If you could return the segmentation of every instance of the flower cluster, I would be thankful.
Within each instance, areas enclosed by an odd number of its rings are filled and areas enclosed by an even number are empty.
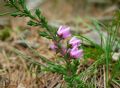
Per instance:
[[[81,46],[81,41],[77,38],[76,37],[72,37],[72,38],[69,42],[70,46],[71,44],[72,49],[70,49],[70,56],[73,58],[79,58],[83,56],[83,50],[81,49],[79,49],[80,44]]]
[[[73,37],[72,37],[69,42],[69,46],[71,46],[67,48],[63,47],[61,49],[62,53],[61,51],[61,54],[64,55],[67,53],[69,54],[70,58],[76,58],[74,59],[81,58],[83,55],[83,50],[81,49],[79,49],[79,47],[81,44],[81,40],[77,39],[79,38]],[[62,26],[60,26],[57,32],[57,36],[61,39],[63,39],[67,38],[71,36],[70,29],[70,27]],[[58,47],[56,43],[53,44],[49,47],[54,51],[55,51],[59,48]],[[57,43],[59,43],[58,41]]]

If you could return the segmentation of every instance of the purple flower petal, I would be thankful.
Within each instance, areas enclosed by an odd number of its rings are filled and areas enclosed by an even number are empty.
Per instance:
[[[70,56],[73,58],[81,58],[83,55],[83,50],[81,48],[79,51],[77,47],[73,47],[75,48],[72,48],[70,52]]]
[[[79,46],[81,42],[81,40],[77,39],[79,38],[73,37],[72,38],[69,42],[70,45],[71,43],[72,47],[77,46]]]
[[[58,36],[62,38],[66,38],[70,36],[71,36],[70,29],[70,27],[60,26],[57,32]]]

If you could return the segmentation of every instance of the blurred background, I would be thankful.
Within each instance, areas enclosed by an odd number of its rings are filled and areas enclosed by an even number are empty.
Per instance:
[[[88,16],[96,18],[96,19],[104,21],[105,20],[110,20],[112,15],[113,15],[114,11],[116,11],[120,6],[120,0],[74,0],[76,1],[72,0],[26,0],[26,1],[28,8],[34,11],[35,8],[40,8],[43,14],[47,17],[49,21],[57,25],[58,24],[64,23],[62,24],[64,24],[68,22],[68,23],[72,22],[72,21],[77,19],[77,17],[84,17]],[[5,3],[5,1],[8,1],[6,0],[1,0],[0,3],[0,13],[6,13],[14,11],[13,9],[4,7]],[[0,25],[8,24],[7,18],[5,17],[0,17]],[[4,21],[1,20],[6,20]]]
[[[31,9],[34,13],[34,9],[39,8],[41,9],[42,13],[48,20],[50,25],[57,27],[58,27],[62,24],[66,25],[71,26],[71,29],[74,30],[82,32],[86,32],[86,28],[82,28],[82,25],[80,25],[80,20],[81,18],[84,19],[85,22],[88,22],[89,19],[87,18],[94,18],[102,22],[106,22],[112,20],[112,15],[113,17],[114,12],[118,10],[120,6],[120,0],[74,0],[76,1],[72,0],[26,0],[26,3],[29,9]],[[3,27],[5,25],[11,25],[12,27],[17,26],[26,26],[26,20],[28,19],[25,20],[21,18],[15,19],[15,21],[12,17],[8,16],[10,15],[0,16],[0,27]],[[6,13],[14,12],[14,9],[8,8],[4,6],[7,0],[1,0],[0,3],[0,13]],[[24,24],[22,23],[25,22]]]

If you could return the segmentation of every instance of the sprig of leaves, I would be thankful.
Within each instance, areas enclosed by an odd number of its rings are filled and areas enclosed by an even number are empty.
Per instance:
[[[47,37],[45,38],[51,39],[55,39],[55,35],[56,31],[55,28],[54,28],[49,25],[47,20],[46,19],[41,13],[40,9],[36,9],[33,15],[32,13],[27,7],[25,3],[25,0],[9,0],[6,4],[6,6],[8,6],[12,8],[15,8],[17,10],[13,13],[11,13],[11,16],[18,17],[26,17],[30,18],[30,19],[27,24],[31,26],[39,26],[45,29],[43,32],[38,31],[40,32],[38,32],[40,36]]]

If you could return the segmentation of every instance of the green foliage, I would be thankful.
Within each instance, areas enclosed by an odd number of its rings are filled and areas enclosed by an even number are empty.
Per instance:
[[[86,58],[90,58],[91,56],[93,60],[94,57],[94,59],[99,60],[100,58],[103,59],[102,64],[105,64],[106,68],[106,87],[110,87],[108,86],[110,85],[113,80],[114,80],[115,83],[116,80],[114,79],[112,80],[112,78],[113,77],[113,79],[115,75],[116,78],[116,75],[118,78],[118,75],[117,75],[119,72],[119,64],[116,64],[120,62],[119,61],[111,67],[111,64],[113,64],[112,61],[112,54],[110,54],[115,52],[113,51],[117,48],[118,48],[119,43],[119,39],[117,35],[118,31],[120,27],[120,11],[117,11],[114,17],[113,16],[113,20],[108,23],[106,24],[108,25],[105,25],[98,21],[94,19],[91,19],[92,23],[91,25],[90,25],[86,23],[81,19],[79,19],[79,23],[80,22],[85,26],[92,30],[97,31],[97,32],[99,35],[101,39],[101,44],[99,45],[95,43],[90,39],[80,35],[80,37],[78,34],[78,37],[82,39],[82,40],[87,42],[88,44],[89,45],[85,45],[83,46],[85,54],[84,57]],[[110,73],[109,72],[111,69],[113,73],[111,74],[114,75],[114,76],[111,77],[111,78],[108,77]],[[107,32],[107,36],[104,36],[104,35],[101,30],[102,29],[104,29],[105,32]],[[83,74],[87,75],[86,73]],[[98,63],[97,66],[99,66]],[[81,78],[83,76],[82,74]]]
[[[39,24],[35,22],[30,20],[27,24],[27,25],[34,26],[38,26]]]
[[[86,59],[91,58],[95,60],[104,53],[102,49],[94,47],[83,47],[84,51],[85,55],[84,53],[84,58]]]
[[[120,60],[119,60],[115,63],[113,63],[113,67],[111,68],[113,68],[112,72],[112,76],[111,79],[115,79],[116,77],[120,76],[120,70],[119,72],[120,68]],[[120,59],[120,58],[119,57],[119,59]]]
[[[12,13],[11,12],[11,16],[17,17],[15,16],[22,17],[29,17],[31,19],[27,24],[31,26],[40,26],[45,29],[45,31],[49,32],[50,34],[51,32],[51,37],[53,37],[54,36],[52,32],[56,31],[55,30],[55,28],[53,28],[50,26],[49,26],[47,21],[45,17],[42,15],[40,10],[38,9],[36,9],[34,14],[36,15],[33,15],[32,13],[27,7],[25,3],[25,0],[17,0],[19,1],[15,0],[9,0],[7,4],[5,5],[16,9],[16,12]],[[48,36],[50,35],[46,35]],[[45,37],[47,38],[49,37]]]
[[[44,37],[48,39],[52,39],[52,38],[48,32],[39,32],[39,35]]]

